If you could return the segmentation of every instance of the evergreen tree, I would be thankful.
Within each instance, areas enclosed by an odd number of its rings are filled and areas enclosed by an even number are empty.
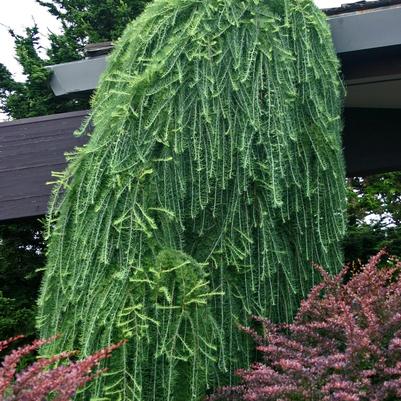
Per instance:
[[[120,37],[127,24],[141,13],[144,7],[151,0],[104,0],[100,2],[97,0],[37,0],[37,2],[47,8],[49,12],[62,22],[63,32],[61,43],[69,38],[81,48],[88,43],[95,43],[105,41],[115,41]],[[65,51],[66,47],[60,45],[55,36],[51,36],[51,41],[56,44],[55,51],[51,50],[52,56],[54,59],[56,54],[60,54],[60,50]],[[73,45],[72,50],[76,52],[77,47]]]
[[[48,263],[41,293],[38,324],[44,337],[63,332],[64,336],[47,351],[78,347],[85,354],[124,337],[131,339],[109,363],[109,372],[89,392],[94,397],[106,394],[113,400],[199,401],[210,386],[225,383],[225,374],[247,364],[248,345],[236,328],[252,314],[267,316],[277,321],[290,321],[299,303],[316,280],[310,261],[319,262],[334,273],[342,264],[340,245],[344,234],[345,180],[340,134],[341,126],[342,87],[338,75],[338,64],[325,18],[310,0],[239,1],[235,0],[157,0],[135,21],[129,25],[115,49],[95,97],[90,120],[95,128],[88,144],[79,150],[72,158],[55,191],[48,218]]]
[[[69,111],[80,110],[88,108],[89,104],[88,98],[77,98],[65,99],[56,97],[53,93],[50,86],[50,71],[44,69],[46,65],[54,64],[52,56],[44,60],[39,53],[39,31],[36,25],[31,28],[27,28],[25,32],[25,36],[19,35],[12,31],[10,33],[14,39],[17,59],[22,67],[23,73],[26,78],[26,82],[18,82],[14,80],[11,74],[4,65],[0,64],[0,101],[1,111],[5,113],[12,118],[17,119],[52,114]],[[53,43],[51,50],[55,52],[56,47]],[[71,61],[70,57],[66,57],[65,61]],[[76,58],[79,57],[77,52]]]
[[[38,220],[29,220],[23,223],[0,224],[0,339],[5,339],[23,333],[30,339],[35,335],[35,317],[36,311],[34,307],[38,292],[41,276],[37,269],[44,268],[44,246],[41,233],[42,225]]]
[[[109,0],[100,2],[96,0],[56,0],[48,1],[36,0],[61,22],[61,34],[49,33],[50,45],[45,58],[41,57],[39,42],[40,34],[37,25],[27,28],[24,35],[18,35],[11,29],[10,33],[14,39],[17,59],[22,67],[26,79],[23,83],[15,81],[10,73],[4,65],[0,64],[0,110],[15,119],[45,115],[89,108],[89,95],[69,98],[58,98],[54,96],[49,84],[50,73],[44,66],[77,60],[84,58],[84,48],[86,44],[102,41],[114,41],[119,37],[128,22],[140,14],[148,0]]]

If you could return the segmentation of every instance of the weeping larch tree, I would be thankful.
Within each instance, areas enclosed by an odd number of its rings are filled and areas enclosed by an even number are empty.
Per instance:
[[[38,325],[43,338],[62,332],[62,336],[46,353],[77,347],[85,355],[125,337],[129,340],[108,363],[108,372],[94,383],[82,398],[103,396],[113,400],[164,401],[200,401],[211,387],[229,383],[229,373],[248,364],[249,345],[237,328],[252,315],[265,315],[276,321],[290,321],[299,303],[316,280],[310,261],[318,262],[334,273],[342,264],[340,244],[344,233],[345,179],[340,133],[343,88],[338,73],[338,64],[324,15],[308,0],[155,0],[126,30],[116,45],[92,103],[92,114],[79,132],[84,135],[89,124],[93,127],[88,144],[71,155],[67,170],[59,175],[48,218],[48,263],[40,297]]]

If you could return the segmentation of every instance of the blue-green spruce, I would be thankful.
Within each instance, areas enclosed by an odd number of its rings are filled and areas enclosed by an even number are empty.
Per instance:
[[[267,316],[277,321],[288,321],[315,280],[310,261],[318,262],[335,272],[342,262],[340,245],[344,232],[345,187],[340,133],[341,127],[342,86],[338,74],[338,64],[325,18],[309,0],[156,0],[130,25],[116,45],[93,101],[90,123],[94,126],[89,143],[72,155],[67,171],[60,175],[48,216],[48,263],[40,297],[38,325],[44,338],[62,332],[62,338],[47,351],[54,352],[70,348],[80,348],[85,355],[125,337],[130,339],[110,360],[108,373],[98,380],[83,398],[101,396],[114,400],[163,401],[200,401],[209,388],[226,383],[231,372],[247,364],[248,344],[236,326],[253,314]]]

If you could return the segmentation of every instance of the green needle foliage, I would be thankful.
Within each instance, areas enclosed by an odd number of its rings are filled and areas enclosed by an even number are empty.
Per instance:
[[[309,261],[319,262],[334,272],[341,266],[342,257],[339,245],[344,235],[345,179],[340,137],[342,93],[337,62],[326,21],[310,0],[157,0],[134,22],[130,24],[116,46],[95,98],[90,121],[94,128],[89,143],[72,155],[68,169],[60,175],[48,216],[48,264],[39,302],[40,312],[38,322],[43,338],[61,332],[65,336],[47,351],[80,347],[85,355],[125,337],[130,339],[107,364],[110,370],[91,387],[90,396],[108,396],[111,400],[166,401],[199,401],[210,387],[227,383],[227,373],[247,364],[248,344],[236,327],[253,314],[268,316],[276,321],[290,321],[300,300],[316,281]]]

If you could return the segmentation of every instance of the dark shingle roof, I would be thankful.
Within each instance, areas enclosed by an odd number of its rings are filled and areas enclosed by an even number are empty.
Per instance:
[[[401,4],[401,0],[377,0],[375,1],[360,1],[352,3],[344,4],[339,7],[333,8],[324,9],[323,11],[328,15],[334,15],[353,12],[363,11],[378,8],[384,7],[388,7]]]

